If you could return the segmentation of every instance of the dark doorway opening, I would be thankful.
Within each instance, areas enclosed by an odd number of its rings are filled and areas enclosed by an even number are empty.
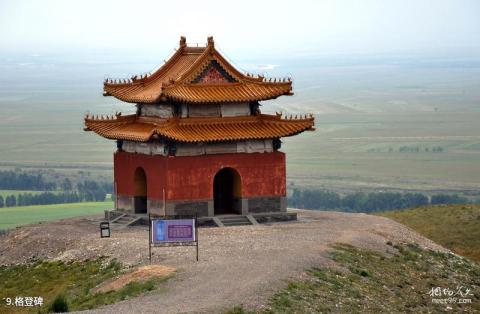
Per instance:
[[[236,170],[231,168],[224,168],[215,175],[213,184],[214,198],[214,215],[237,214],[241,214],[241,181],[240,176]]]
[[[147,183],[145,171],[141,168],[137,168],[135,172],[134,179],[135,186],[134,207],[134,213],[147,213]]]

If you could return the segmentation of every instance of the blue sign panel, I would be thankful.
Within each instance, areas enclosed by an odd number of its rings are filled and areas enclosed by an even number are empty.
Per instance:
[[[195,219],[185,219],[165,220],[152,220],[152,243],[177,242],[195,242]]]

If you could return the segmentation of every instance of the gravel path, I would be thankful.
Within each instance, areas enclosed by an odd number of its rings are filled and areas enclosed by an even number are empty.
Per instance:
[[[386,218],[362,214],[313,211],[298,211],[299,221],[266,225],[219,228],[203,228],[199,230],[200,262],[195,262],[195,247],[154,248],[153,263],[176,268],[179,273],[165,284],[164,288],[144,296],[120,302],[91,312],[100,313],[148,313],[217,312],[235,305],[242,304],[247,307],[258,307],[277,290],[285,285],[285,280],[301,277],[303,269],[314,266],[332,265],[326,254],[331,244],[341,242],[384,252],[388,250],[387,241],[417,243],[422,247],[440,250],[444,249],[400,224]],[[147,228],[139,227],[113,231],[110,239],[100,239],[97,225],[83,217],[19,228],[0,239],[0,264],[23,262],[34,256],[55,259],[85,259],[103,255],[117,258],[127,265],[133,266],[148,263]]]

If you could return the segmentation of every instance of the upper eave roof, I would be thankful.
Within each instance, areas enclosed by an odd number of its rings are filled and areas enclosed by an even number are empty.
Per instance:
[[[215,48],[212,36],[208,38],[208,43],[206,47],[190,47],[186,45],[185,37],[180,39],[180,47],[169,60],[150,76],[135,76],[130,79],[117,81],[108,79],[104,82],[104,95],[113,96],[122,101],[133,103],[156,103],[169,99],[175,101],[194,103],[233,102],[256,101],[273,99],[283,95],[292,95],[292,84],[290,79],[276,80],[268,80],[262,76],[255,77],[241,72],[228,62]],[[209,65],[214,60],[227,74],[233,78],[235,82],[209,83],[195,83],[193,82]]]
[[[295,118],[282,118],[281,114],[273,115],[260,114],[254,116],[203,118],[184,118],[174,117],[170,119],[132,115],[101,118],[85,117],[85,130],[94,132],[108,139],[126,140],[144,142],[160,137],[181,142],[211,142],[277,138],[295,135],[307,130],[314,130],[314,116]]]

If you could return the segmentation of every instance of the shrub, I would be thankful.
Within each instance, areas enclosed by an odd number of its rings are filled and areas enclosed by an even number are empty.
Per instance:
[[[63,294],[61,294],[56,296],[49,309],[49,311],[56,313],[68,312],[69,310],[68,304],[67,300]]]

